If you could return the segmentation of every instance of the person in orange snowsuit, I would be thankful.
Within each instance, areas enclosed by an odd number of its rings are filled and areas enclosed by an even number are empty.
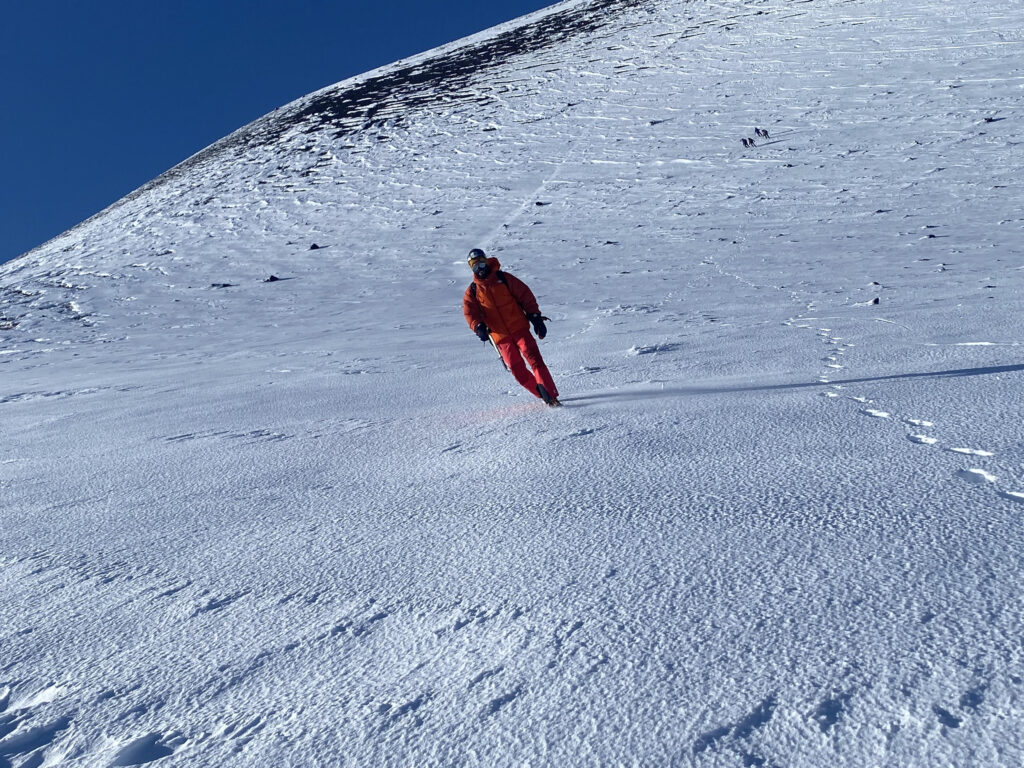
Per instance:
[[[497,258],[490,258],[479,248],[469,252],[468,263],[475,277],[463,296],[463,312],[468,325],[483,342],[493,341],[508,369],[522,386],[549,405],[559,405],[557,388],[530,331],[531,323],[538,338],[543,339],[546,334],[545,318],[541,315],[536,298],[527,285],[513,275],[501,271]]]

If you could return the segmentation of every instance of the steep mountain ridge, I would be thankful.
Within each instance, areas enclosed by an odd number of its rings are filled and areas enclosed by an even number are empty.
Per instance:
[[[102,217],[110,210],[168,180],[182,175],[233,148],[244,147],[255,148],[269,146],[295,126],[310,134],[330,127],[338,137],[391,122],[397,125],[414,110],[436,106],[439,99],[449,102],[462,98],[480,100],[479,94],[465,91],[476,78],[516,57],[549,49],[576,36],[591,33],[611,23],[624,9],[651,4],[651,0],[570,0],[464,39],[354,77],[297,100],[248,125],[199,152],[96,215]],[[492,102],[491,96],[478,102],[484,104]]]

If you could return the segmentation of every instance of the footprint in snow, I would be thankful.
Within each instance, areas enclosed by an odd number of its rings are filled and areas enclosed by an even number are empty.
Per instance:
[[[962,719],[955,716],[947,710],[938,705],[934,705],[933,710],[942,725],[947,728],[955,729],[960,727],[962,723]]]
[[[999,494],[1002,498],[1024,504],[1024,493],[1018,492],[1004,491]]]
[[[961,454],[983,457],[990,457],[994,456],[994,453],[982,450],[966,448],[949,448],[948,451]]]
[[[923,427],[932,427],[935,425],[933,423],[928,421],[916,419],[911,419],[909,418],[904,420],[906,423],[914,426]]]
[[[912,441],[919,444],[930,445],[937,444],[938,440],[929,436],[917,434],[912,434],[907,437]]]
[[[482,717],[488,717],[496,715],[502,709],[520,697],[523,688],[519,687],[512,691],[491,700],[484,709],[481,714]]]
[[[202,614],[212,612],[218,611],[232,604],[238,600],[250,594],[252,590],[244,590],[236,593],[223,596],[218,596],[212,595],[206,596],[205,602],[194,609],[193,614],[193,618]]]
[[[772,718],[777,706],[777,697],[773,694],[762,701],[760,705],[749,714],[735,723],[728,723],[701,734],[694,742],[692,746],[692,755],[697,756],[709,750],[716,752],[724,746],[739,747],[738,743],[750,738],[754,733],[768,724]],[[763,759],[748,755],[750,759],[744,758],[744,765],[764,765]]]
[[[981,469],[975,468],[965,469],[957,471],[957,476],[964,480],[975,483],[991,483],[997,481],[997,477]]]
[[[814,720],[818,723],[822,733],[828,733],[842,717],[848,708],[849,702],[852,696],[849,692],[824,701],[820,703],[813,716]]]
[[[261,716],[245,717],[232,721],[220,724],[214,732],[213,736],[224,739],[230,739],[233,744],[233,750],[236,754],[241,751],[263,730],[267,722],[265,718]]]
[[[886,412],[880,410],[870,409],[866,409],[861,412],[864,414],[874,418],[890,418],[890,414]]]

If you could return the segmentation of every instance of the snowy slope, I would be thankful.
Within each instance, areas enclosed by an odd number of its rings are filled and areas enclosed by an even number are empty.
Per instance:
[[[924,1],[572,2],[312,95],[244,128],[91,220],[0,270],[0,766],[623,765],[764,766],[1019,766],[1024,758],[1022,357],[1024,4]],[[466,327],[459,309],[471,246],[485,247],[535,290],[552,329],[541,345],[567,407],[549,411],[518,387]],[[756,126],[771,134],[744,149]]]

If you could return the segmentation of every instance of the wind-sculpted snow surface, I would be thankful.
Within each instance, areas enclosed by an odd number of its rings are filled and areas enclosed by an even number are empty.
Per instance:
[[[0,766],[575,765],[848,766],[1020,765],[1024,760],[1021,557],[1024,546],[1024,309],[1022,127],[1024,7],[1018,2],[771,0],[753,3],[571,3],[309,96],[245,128],[44,247],[0,269]],[[550,411],[518,387],[460,317],[468,248],[484,247],[532,286],[551,322],[542,346],[566,405]]]

